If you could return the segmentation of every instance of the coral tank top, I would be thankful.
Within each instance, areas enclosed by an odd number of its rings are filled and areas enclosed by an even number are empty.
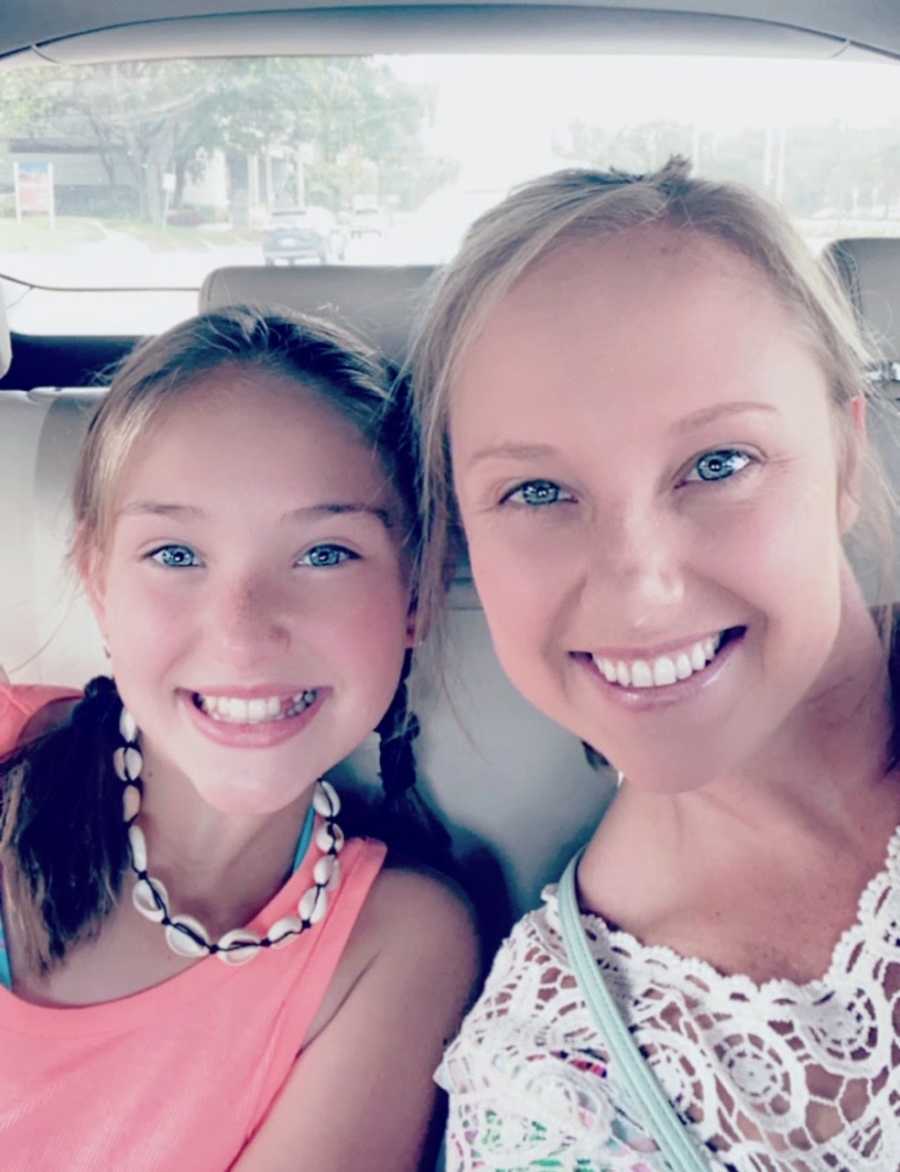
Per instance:
[[[45,1007],[26,1002],[0,986],[0,1165],[5,1172],[175,1172],[223,1172],[234,1162],[264,1119],[302,1051],[303,1041],[324,996],[360,910],[384,860],[385,846],[370,839],[351,839],[342,852],[342,880],[324,919],[285,948],[268,951],[245,966],[230,968],[211,956],[155,987],[115,1001],[83,1007]],[[0,685],[0,752],[10,750],[33,712],[49,701],[73,694],[70,690]],[[261,935],[280,917],[295,913],[296,903],[310,885],[317,852],[309,851],[296,873],[247,926]]]

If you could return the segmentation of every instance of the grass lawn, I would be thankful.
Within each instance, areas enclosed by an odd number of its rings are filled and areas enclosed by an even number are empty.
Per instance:
[[[109,221],[108,226],[111,231],[121,232],[138,239],[154,251],[204,251],[209,248],[237,244],[252,244],[261,241],[262,232],[248,228],[242,229],[212,225],[201,225],[197,227],[169,226],[165,228],[139,221]]]
[[[14,218],[0,217],[0,253],[16,252],[55,253],[65,252],[77,245],[106,239],[110,235],[123,234],[138,240],[154,251],[205,251],[211,247],[259,243],[262,237],[261,231],[248,228],[240,229],[210,225],[195,227],[170,226],[164,229],[159,226],[137,221],[57,216],[54,230],[50,229],[48,217],[33,216],[18,223]]]
[[[61,252],[79,244],[103,239],[105,234],[98,222],[92,219],[76,217],[57,217],[54,230],[50,229],[48,217],[29,216],[19,223],[13,218],[0,218],[0,252]]]

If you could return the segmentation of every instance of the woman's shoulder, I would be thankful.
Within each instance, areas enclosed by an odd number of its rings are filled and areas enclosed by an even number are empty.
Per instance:
[[[610,1057],[587,1009],[569,965],[559,925],[555,885],[544,889],[542,905],[519,920],[499,949],[482,994],[464,1022],[460,1032],[445,1054],[436,1079],[451,1097],[450,1148],[476,1145],[488,1167],[533,1166],[542,1160],[573,1168],[579,1159],[595,1161],[602,1152],[604,1169],[656,1168],[656,1164],[644,1162],[655,1146],[633,1121],[618,1095],[616,1078],[610,1078]]]

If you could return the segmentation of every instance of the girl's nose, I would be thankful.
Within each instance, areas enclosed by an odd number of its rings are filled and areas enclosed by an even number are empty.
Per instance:
[[[211,609],[212,637],[229,654],[251,661],[289,642],[289,629],[286,619],[286,610],[280,603],[278,593],[270,584],[249,577],[223,585]]]

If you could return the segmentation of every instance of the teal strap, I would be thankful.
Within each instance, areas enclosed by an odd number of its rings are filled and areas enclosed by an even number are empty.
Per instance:
[[[5,942],[2,933],[2,926],[0,926],[0,986],[8,989],[12,989],[12,976],[9,961],[9,956]]]
[[[585,1001],[592,1014],[611,1061],[616,1064],[616,1071],[640,1112],[644,1123],[672,1172],[708,1172],[708,1167],[636,1044],[606,986],[588,947],[578,908],[576,890],[576,870],[583,851],[579,851],[570,861],[560,881],[558,896],[562,934],[571,967]]]
[[[298,840],[292,865],[292,873],[296,872],[299,868],[307,852],[312,835],[315,819],[315,811],[311,802]]]

